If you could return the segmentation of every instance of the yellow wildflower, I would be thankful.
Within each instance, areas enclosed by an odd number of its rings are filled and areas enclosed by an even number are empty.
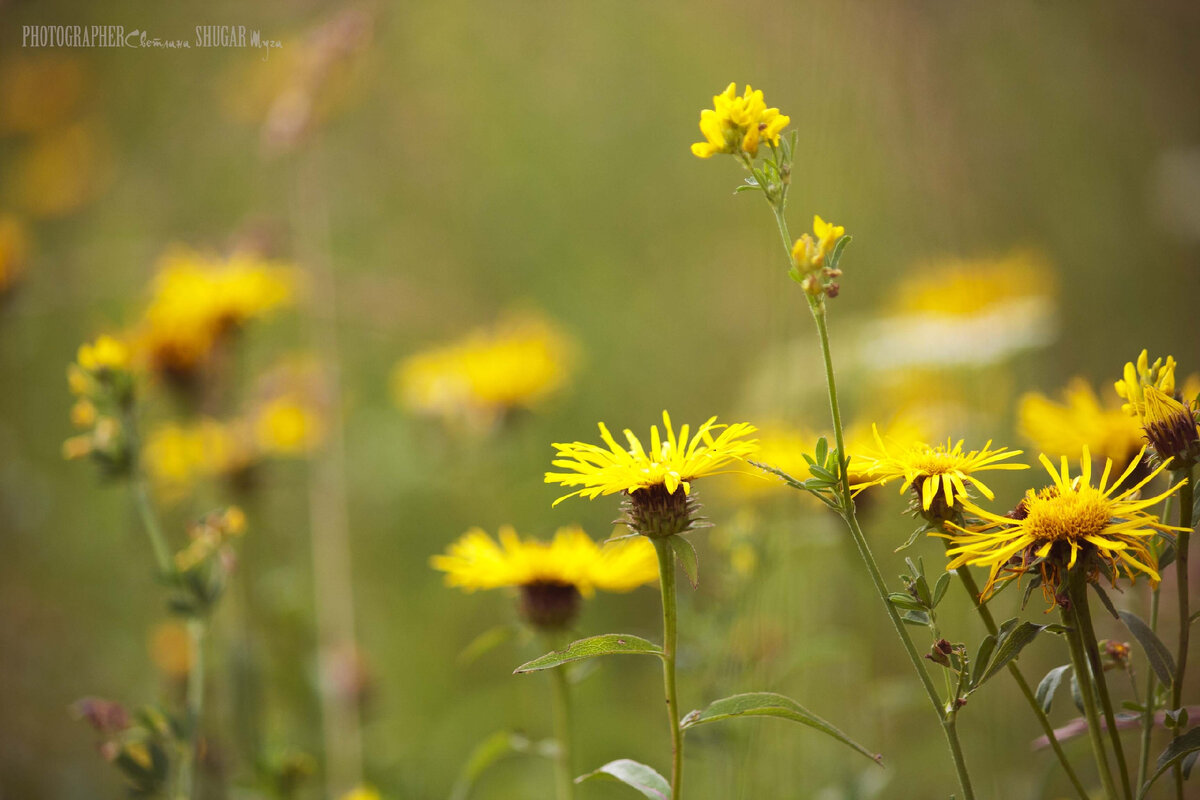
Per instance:
[[[411,356],[395,366],[391,380],[393,396],[398,404],[420,414],[440,416],[448,422],[462,422],[487,428],[513,410],[535,408],[565,385],[573,363],[574,343],[554,326],[535,316],[509,318],[491,330],[478,329],[459,341]]]
[[[1155,496],[1143,497],[1140,490],[1166,467],[1164,463],[1130,488],[1120,489],[1141,459],[1139,455],[1116,481],[1108,483],[1114,462],[1108,460],[1097,485],[1092,485],[1092,460],[1086,447],[1080,463],[1081,475],[1070,476],[1067,456],[1062,456],[1058,470],[1044,453],[1038,457],[1054,484],[1038,491],[1029,489],[1015,512],[1004,517],[984,510],[966,500],[965,509],[982,520],[981,524],[965,528],[951,523],[956,532],[943,537],[950,539],[948,570],[967,565],[990,567],[990,575],[981,597],[986,600],[1000,584],[1037,569],[1043,581],[1043,594],[1051,603],[1064,578],[1063,571],[1075,568],[1078,561],[1091,576],[1102,563],[1114,577],[1122,572],[1132,580],[1142,572],[1156,584],[1159,579],[1155,549],[1150,545],[1156,536],[1178,529],[1160,522],[1157,516],[1145,511],[1180,489],[1182,482]]]
[[[237,425],[226,424],[212,418],[202,418],[194,423],[186,424],[167,423],[154,428],[147,437],[142,456],[146,470],[158,490],[168,498],[178,498],[187,492],[200,480],[236,473],[248,468],[253,463],[254,455],[247,447],[246,438]]]
[[[945,445],[932,446],[923,442],[893,442],[890,449],[875,427],[873,431],[877,450],[865,455],[861,467],[867,477],[851,487],[857,492],[874,485],[883,485],[892,480],[903,478],[901,493],[911,487],[917,492],[923,512],[930,512],[936,499],[939,503],[939,512],[960,507],[969,498],[968,483],[990,500],[995,496],[990,488],[974,475],[979,472],[989,470],[1017,470],[1029,468],[1023,463],[998,463],[1019,455],[1023,451],[1010,451],[1003,447],[992,451],[990,439],[980,450],[963,451],[963,440],[953,443],[948,439]]]
[[[1123,378],[1114,384],[1117,393],[1125,402],[1122,406],[1123,411],[1140,419],[1146,415],[1145,387],[1151,386],[1168,395],[1173,395],[1175,391],[1175,374],[1176,362],[1172,356],[1157,359],[1151,364],[1148,358],[1148,351],[1144,348],[1139,355],[1136,364],[1127,361],[1124,370]]]
[[[578,614],[581,597],[591,596],[596,589],[612,592],[628,592],[655,579],[658,574],[658,562],[654,547],[641,538],[617,540],[598,545],[578,526],[560,528],[550,543],[520,538],[510,525],[500,528],[498,544],[480,528],[472,528],[449,547],[446,554],[431,557],[431,566],[446,573],[445,584],[471,591],[514,586],[520,590],[520,609],[524,618],[538,629],[553,630],[568,627]]]
[[[1128,465],[1130,458],[1140,450],[1142,443],[1142,432],[1138,422],[1114,406],[1103,406],[1090,384],[1082,378],[1073,378],[1062,393],[1063,403],[1058,403],[1039,393],[1028,393],[1021,397],[1018,406],[1018,427],[1022,436],[1033,443],[1038,450],[1052,457],[1066,456],[1073,459],[1078,458],[1085,447],[1097,458],[1110,459],[1121,469]]]
[[[573,586],[584,596],[591,596],[596,589],[612,592],[628,592],[658,578],[658,562],[653,546],[641,539],[624,539],[598,544],[578,526],[560,527],[551,542],[541,542],[534,539],[521,539],[511,525],[499,528],[498,543],[480,528],[472,528],[449,547],[446,554],[431,557],[431,566],[444,572],[446,585],[472,592],[476,590],[547,583]]]
[[[86,343],[80,346],[77,356],[77,363],[83,370],[89,373],[99,373],[105,371],[115,372],[124,370],[128,367],[130,360],[130,352],[128,346],[123,342],[109,335],[101,335],[92,343]]]
[[[305,399],[297,395],[287,394],[272,398],[256,411],[254,423],[254,432],[257,445],[261,452],[272,455],[293,456],[306,454],[323,439],[323,424],[321,418]]]
[[[75,114],[86,87],[86,73],[78,57],[43,52],[35,55],[24,55],[8,60],[0,70],[0,134],[37,134],[67,121]]]
[[[245,254],[236,254],[227,259],[210,258],[186,249],[174,249],[165,256],[154,280],[151,300],[137,329],[136,341],[141,352],[154,368],[167,372],[187,372],[197,367],[228,332],[293,301],[297,288],[297,276],[292,268]]]
[[[685,495],[691,492],[690,481],[720,472],[722,467],[745,458],[757,451],[757,440],[744,439],[757,429],[747,423],[717,424],[715,415],[700,425],[692,436],[688,424],[682,425],[677,438],[668,414],[664,409],[663,418],[666,440],[661,439],[657,425],[652,425],[649,451],[628,428],[624,432],[629,448],[620,447],[603,423],[598,424],[601,437],[607,448],[580,442],[554,444],[558,457],[552,464],[566,472],[546,472],[545,482],[570,487],[582,487],[559,498],[554,505],[576,495],[592,499],[598,496],[633,492],[660,486],[673,495],[681,485]]]
[[[701,158],[708,158],[718,153],[731,154],[745,153],[752,158],[756,156],[761,141],[766,141],[778,147],[781,132],[790,123],[790,117],[781,114],[777,108],[767,108],[761,91],[754,90],[747,84],[744,95],[738,97],[735,83],[730,83],[724,92],[713,97],[714,109],[706,109],[701,112],[700,129],[706,140],[691,146],[692,153]]]

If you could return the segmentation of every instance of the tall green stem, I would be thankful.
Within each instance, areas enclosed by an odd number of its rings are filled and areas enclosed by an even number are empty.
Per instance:
[[[1118,768],[1123,795],[1131,800],[1133,796],[1128,768],[1114,712],[1098,647],[1098,643],[1090,612],[1085,579],[1075,581],[1071,586],[1071,601],[1076,618],[1080,625],[1081,642],[1090,666],[1094,683]]]
[[[1179,629],[1176,668],[1172,683],[1172,710],[1182,707],[1182,691],[1188,656],[1190,625],[1188,552],[1193,521],[1192,517],[1194,492],[1192,482],[1194,475],[1194,466],[1186,468],[1185,482],[1180,490],[1179,528],[1176,546],[1176,565]],[[1178,761],[1173,769],[1177,799],[1183,800],[1184,795],[1182,767]],[[1181,731],[1177,728],[1176,739]]]
[[[1140,741],[1137,778],[1135,785],[1139,787],[1143,786],[1148,775],[1151,738],[1154,724],[1154,713],[1156,709],[1155,692],[1157,681],[1154,669],[1147,669],[1145,703],[1141,718]],[[1149,617],[1149,624],[1151,631],[1157,633],[1160,602],[1160,586],[1154,585],[1151,591],[1151,605]],[[1164,501],[1160,519],[1165,521],[1169,515],[1173,496],[1168,496]]]
[[[653,542],[657,552],[659,564],[663,612],[663,647],[664,685],[672,742],[672,770],[671,774],[672,800],[681,800],[683,765],[683,735],[680,724],[676,691],[676,662],[677,616],[675,571],[672,547],[667,538],[653,538]]]
[[[556,793],[558,800],[573,800],[573,783],[571,762],[570,705],[570,693],[566,668],[550,670],[553,686],[553,709],[555,738],[558,745],[558,753],[555,761]]]
[[[1086,577],[1080,569],[1068,573],[1068,584],[1069,602],[1066,607],[1061,609],[1064,624],[1068,628],[1067,635],[1072,666],[1078,683],[1087,723],[1088,734],[1099,774],[1104,788],[1106,800],[1117,800],[1118,794],[1111,772],[1101,731],[1099,714],[1096,707],[1096,695],[1088,662],[1082,641],[1082,628],[1077,611],[1080,604],[1077,597],[1081,593],[1074,587],[1081,586],[1086,593]]]
[[[204,647],[206,624],[203,619],[197,617],[189,620],[187,624],[192,660],[186,687],[186,703],[188,723],[186,741],[182,743],[180,765],[177,777],[176,798],[180,800],[194,800],[197,796],[196,761],[204,703],[205,670]]]
[[[830,347],[824,302],[809,297],[809,306],[818,332],[824,365],[835,439],[842,465],[839,469],[840,477],[839,492],[842,503],[842,514],[874,587],[936,713],[944,733],[964,800],[974,800],[974,793],[959,741],[953,716],[940,699],[921,657],[896,609],[888,599],[888,590],[869,545],[857,519],[848,474],[844,468],[845,458],[844,432]],[[790,261],[790,236],[781,204],[771,204]],[[950,697],[947,702],[953,704],[954,698]]]
[[[1030,707],[1060,764],[1081,800],[1089,800],[1088,793],[1072,766],[1055,734],[1054,729],[1036,698],[1035,693],[1026,680],[1017,665],[1016,661],[1011,661],[1007,668]],[[990,611],[986,605],[979,602],[980,593],[976,581],[966,565],[956,571],[964,588],[969,595],[988,633],[994,636],[998,634],[998,628]],[[949,541],[945,540],[948,548]]]

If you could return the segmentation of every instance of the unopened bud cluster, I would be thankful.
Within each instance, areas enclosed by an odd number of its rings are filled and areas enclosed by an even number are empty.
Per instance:
[[[840,253],[837,244],[845,234],[845,227],[825,222],[820,216],[814,216],[813,234],[805,233],[794,243],[791,254],[792,264],[789,274],[814,301],[820,301],[827,297],[832,298],[837,296],[840,290],[839,279],[843,272],[836,266]]]
[[[68,367],[67,377],[69,389],[76,399],[70,413],[71,423],[84,432],[66,440],[63,445],[64,456],[69,459],[91,457],[107,474],[118,475],[127,473],[132,463],[132,439],[125,422],[134,399],[134,382],[130,367],[130,354],[126,343],[106,335],[79,348],[76,362]]]

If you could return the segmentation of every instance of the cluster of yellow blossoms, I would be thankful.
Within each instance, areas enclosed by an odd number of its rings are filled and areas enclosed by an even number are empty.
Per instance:
[[[735,83],[730,83],[724,92],[713,97],[714,108],[702,110],[699,127],[706,140],[692,145],[692,153],[701,158],[708,158],[717,154],[745,154],[752,158],[756,156],[761,142],[765,141],[774,146],[778,146],[780,134],[790,121],[789,117],[781,114],[777,108],[767,108],[761,90],[753,90],[748,84],[742,97],[737,95]]]

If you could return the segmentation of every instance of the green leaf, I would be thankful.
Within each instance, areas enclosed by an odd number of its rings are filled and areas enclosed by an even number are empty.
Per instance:
[[[684,717],[679,726],[683,731],[702,724],[738,717],[757,716],[770,716],[785,719],[814,728],[843,743],[877,763],[881,763],[882,755],[871,752],[854,741],[830,723],[810,712],[788,697],[770,692],[755,692],[735,695],[715,701],[705,709],[693,711]]]
[[[497,731],[482,741],[475,747],[455,782],[450,795],[450,800],[466,800],[479,777],[485,770],[504,757],[516,754],[527,754],[554,758],[558,752],[558,744],[550,740],[531,742],[526,736],[508,731]]]
[[[836,269],[845,248],[853,238],[848,235],[843,235],[836,243],[832,252],[827,260],[826,265],[831,269]]]
[[[988,634],[981,643],[976,653],[973,666],[973,672],[970,685],[974,686],[981,682],[983,674],[986,669],[994,651],[996,646],[996,636]]]
[[[932,606],[935,607],[941,602],[950,584],[952,576],[951,572],[945,572],[939,578],[934,588],[932,602]]]
[[[925,577],[923,574],[918,576],[914,582],[914,588],[921,604],[923,608],[933,608],[933,602],[932,595]]]
[[[908,610],[922,610],[925,608],[920,601],[908,594],[903,592],[893,592],[888,594],[888,601],[895,607]]]
[[[679,535],[671,535],[668,540],[694,591],[698,586],[698,558],[693,544],[687,539]]]
[[[629,759],[618,759],[607,764],[592,772],[576,778],[575,783],[598,779],[620,782],[636,790],[651,800],[671,800],[672,794],[671,787],[663,776],[650,767]]]
[[[1122,610],[1118,616],[1141,645],[1151,666],[1161,683],[1165,686],[1171,686],[1175,669],[1175,663],[1170,651],[1167,647],[1141,618],[1131,612]]]
[[[917,541],[920,536],[928,530],[928,525],[923,524],[911,534],[907,540],[893,551],[894,553],[898,553],[912,546]]]
[[[1150,787],[1164,772],[1189,754],[1200,750],[1200,725],[1172,741],[1159,757],[1156,763],[1156,770],[1141,788],[1138,797],[1143,798]]]
[[[743,184],[735,188],[733,193],[735,194],[748,191],[761,191],[761,187],[755,185],[751,185]]]
[[[814,454],[816,463],[825,464],[829,453],[828,442],[826,438],[822,436],[817,441]]]
[[[930,625],[931,619],[926,611],[916,610],[910,610],[901,615],[901,620],[907,624],[926,627]]]
[[[1061,629],[1061,626],[1041,625],[1030,622],[1023,622],[1018,626],[1009,630],[1007,634],[998,639],[995,656],[978,681],[973,684],[972,689],[976,688],[984,683],[1019,656],[1020,652],[1042,632],[1049,630],[1053,631]]]
[[[1054,695],[1067,672],[1073,668],[1068,664],[1051,669],[1038,685],[1036,692],[1036,699],[1044,713],[1049,713]]]
[[[1102,604],[1114,619],[1118,619],[1118,613],[1109,597],[1103,588],[1096,581],[1090,584],[1100,600]]]
[[[626,634],[606,634],[575,641],[562,650],[556,650],[524,664],[514,670],[514,674],[523,674],[556,667],[569,663],[604,655],[639,654],[663,657],[663,651],[659,646],[639,637]]]

